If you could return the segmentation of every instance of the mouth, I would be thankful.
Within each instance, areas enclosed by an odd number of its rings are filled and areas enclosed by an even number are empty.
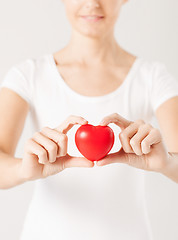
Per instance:
[[[89,22],[96,22],[101,21],[104,17],[105,16],[100,16],[92,15],[94,16],[88,15],[86,16],[81,16],[81,18]]]

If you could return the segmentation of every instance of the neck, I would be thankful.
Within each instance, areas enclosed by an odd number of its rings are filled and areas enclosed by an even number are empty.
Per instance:
[[[74,62],[73,61],[77,62],[82,65],[86,66],[98,64],[115,64],[118,62],[118,58],[121,58],[121,54],[123,54],[123,52],[117,43],[112,34],[103,37],[93,38],[82,35],[80,33],[73,31],[72,36],[70,40],[68,45],[64,48],[66,53],[70,53],[65,55],[70,56],[70,62]]]

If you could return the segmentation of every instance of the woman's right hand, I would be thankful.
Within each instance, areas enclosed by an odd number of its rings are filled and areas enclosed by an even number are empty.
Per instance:
[[[89,122],[83,118],[78,116],[70,115],[65,121],[56,128],[52,129],[48,127],[44,127],[40,132],[36,132],[33,137],[26,142],[24,150],[24,154],[20,168],[20,173],[23,179],[27,181],[34,180],[47,177],[58,173],[62,171],[66,168],[75,167],[93,167],[95,163],[83,157],[74,157],[67,154],[67,148],[68,138],[66,134],[75,124],[79,124],[83,125]]]

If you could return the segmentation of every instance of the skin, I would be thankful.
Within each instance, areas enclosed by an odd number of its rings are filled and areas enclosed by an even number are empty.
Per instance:
[[[123,50],[114,38],[114,27],[118,19],[122,7],[127,0],[105,0],[101,1],[93,0],[63,0],[63,2],[67,17],[71,26],[71,37],[69,43],[61,50],[53,54],[58,70],[68,85],[75,91],[83,95],[90,96],[100,96],[112,92],[122,84],[134,62],[137,57]],[[99,22],[91,23],[87,22],[79,17],[82,15],[90,15],[95,14],[104,16],[104,19]]]
[[[65,6],[66,15],[70,23],[72,30],[71,38],[69,44],[64,48],[63,55],[65,52],[65,55],[70,52],[70,58],[70,62],[77,62],[83,66],[95,66],[95,64],[115,64],[123,62],[121,59],[126,53],[118,44],[114,37],[114,27],[120,13],[122,5],[127,1],[125,0],[104,0],[100,1],[96,0],[63,0],[64,8]],[[97,23],[89,23],[79,17],[85,15],[100,15],[105,16],[103,20]],[[69,61],[68,55],[64,58]],[[131,58],[134,55],[128,54]],[[58,56],[58,53],[55,55]]]
[[[124,118],[118,114],[114,113],[102,119],[100,123],[101,126],[105,126],[112,122],[121,128],[121,133],[120,131],[119,138],[122,146],[119,151],[115,153],[109,154],[100,161],[96,162],[98,166],[102,166],[113,163],[124,163],[137,168],[149,171],[161,172],[163,168],[164,170],[169,164],[169,155],[166,150],[164,141],[160,132],[159,129],[154,128],[151,124],[147,123],[140,119],[134,122]]]

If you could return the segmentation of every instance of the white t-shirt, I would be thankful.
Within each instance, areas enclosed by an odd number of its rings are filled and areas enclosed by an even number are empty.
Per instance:
[[[81,168],[79,167],[69,168],[55,175],[42,179],[36,180],[35,185],[34,194],[28,210],[20,240],[111,240],[151,240],[152,237],[145,196],[145,171],[125,164],[116,163],[100,167],[96,165],[92,168]],[[34,126],[36,131],[40,131],[43,127],[47,126],[53,128],[59,126],[70,114],[81,116],[88,120],[88,124],[98,125],[102,118],[108,115],[116,112],[127,119],[133,121],[138,119],[142,119],[146,122],[150,122],[154,116],[156,110],[163,102],[172,97],[178,95],[178,82],[167,70],[165,65],[157,61],[149,61],[139,57],[137,58],[121,86],[111,93],[101,96],[92,97],[81,95],[68,86],[61,76],[57,68],[52,54],[45,54],[37,58],[29,58],[11,67],[5,76],[0,87],[8,87],[16,92],[30,104],[30,112]],[[68,154],[75,156],[82,156],[75,145],[74,138],[76,130],[81,125],[76,125],[67,133],[68,139]],[[110,152],[111,153],[118,151],[121,146],[119,139],[120,128],[113,123],[108,125],[113,129],[115,136],[115,142]]]

